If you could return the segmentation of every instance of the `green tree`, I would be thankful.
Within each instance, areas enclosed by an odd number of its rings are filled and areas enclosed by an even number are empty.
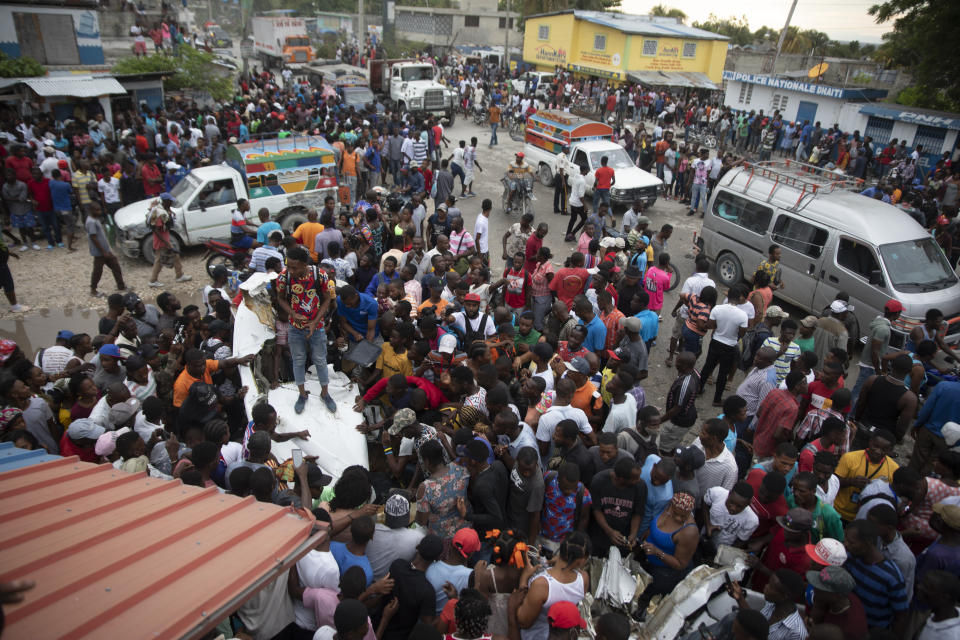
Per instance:
[[[222,70],[223,68],[213,64],[214,58],[212,54],[197,50],[187,46],[179,46],[177,55],[156,54],[142,58],[132,57],[120,59],[110,71],[117,75],[156,72],[170,73],[164,80],[164,89],[177,91],[190,90],[207,91],[217,101],[229,100],[234,93],[234,84],[232,74]]]
[[[682,23],[686,21],[687,17],[686,13],[679,9],[665,6],[664,4],[656,4],[649,12],[649,16],[660,17],[666,17],[677,18]]]
[[[955,40],[957,26],[960,22],[960,3],[953,0],[890,0],[872,6],[868,12],[881,24],[893,22],[893,30],[883,35],[884,42],[878,52],[878,57],[891,65],[903,68],[912,74],[919,91],[917,106],[960,110],[960,48],[949,44]],[[938,47],[931,43],[942,43]]]
[[[22,56],[18,58],[12,58],[0,51],[0,77],[9,78],[32,77],[44,76],[47,72],[46,68],[34,59],[28,56]]]
[[[721,19],[711,13],[704,22],[693,22],[692,26],[701,29],[726,36],[730,39],[730,44],[741,46],[752,44],[754,40],[753,34],[750,30],[746,16],[741,16],[740,18],[732,17]]]

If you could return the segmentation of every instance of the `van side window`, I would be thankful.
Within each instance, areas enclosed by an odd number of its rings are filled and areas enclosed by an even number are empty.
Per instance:
[[[713,205],[712,211],[715,216],[738,225],[752,232],[759,234],[765,233],[773,216],[773,209],[725,191],[719,191]]]
[[[871,248],[863,244],[847,238],[840,238],[837,253],[837,264],[855,273],[866,280],[870,279],[871,273],[880,269],[878,262]]]
[[[820,228],[801,220],[785,215],[780,215],[774,225],[772,237],[774,241],[785,247],[807,256],[817,258],[821,255],[829,233],[824,229]]]

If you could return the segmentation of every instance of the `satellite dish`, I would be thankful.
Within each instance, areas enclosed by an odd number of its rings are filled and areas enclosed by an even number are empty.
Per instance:
[[[808,72],[808,78],[816,78],[822,76],[826,71],[829,67],[829,63],[823,62],[811,68]]]

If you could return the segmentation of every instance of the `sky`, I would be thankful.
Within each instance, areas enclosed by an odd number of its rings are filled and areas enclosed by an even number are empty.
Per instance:
[[[879,26],[867,12],[871,5],[877,4],[880,0],[798,0],[791,24],[803,29],[814,29],[825,32],[834,40],[841,41],[857,40],[863,43],[880,43],[882,34],[892,29],[892,21]],[[717,2],[713,0],[687,0],[672,2],[664,0],[663,5],[682,9],[688,16],[688,23],[706,20],[711,12],[720,18],[745,15],[752,32],[765,25],[779,31],[783,26],[790,8],[791,0],[738,0],[734,2]],[[625,13],[647,14],[652,6],[659,4],[658,0],[623,0],[621,8]]]

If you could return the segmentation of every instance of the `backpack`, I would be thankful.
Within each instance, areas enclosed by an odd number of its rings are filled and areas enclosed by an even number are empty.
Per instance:
[[[769,328],[761,323],[749,328],[742,338],[742,349],[740,357],[739,368],[743,371],[748,371],[752,368],[755,355],[765,339],[773,334]]]

